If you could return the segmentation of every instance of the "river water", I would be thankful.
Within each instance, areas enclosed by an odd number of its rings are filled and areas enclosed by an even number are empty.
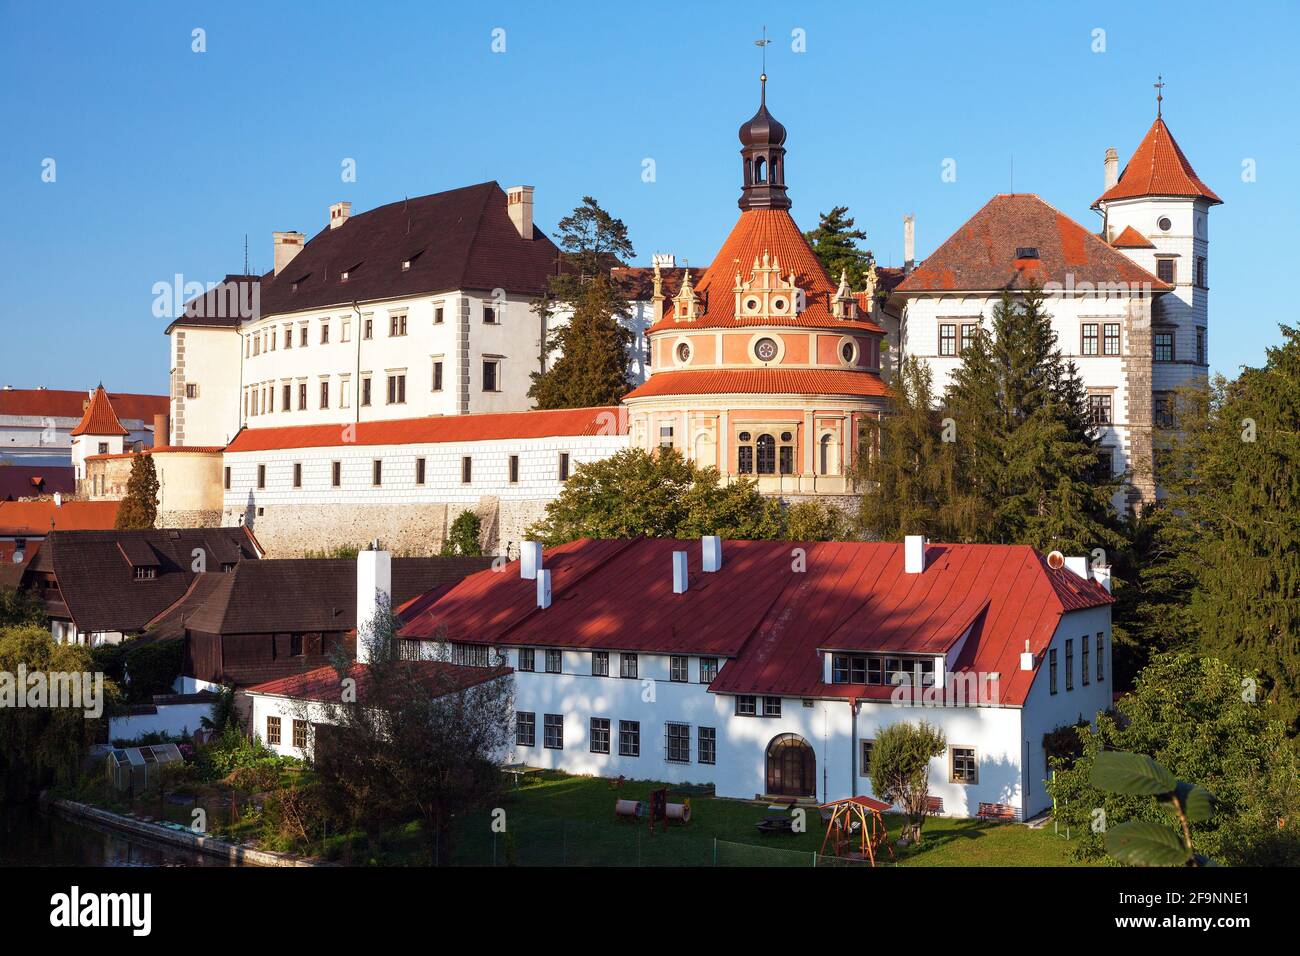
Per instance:
[[[129,839],[122,833],[81,820],[74,820],[40,808],[34,804],[0,804],[0,867],[27,866],[227,866],[225,861],[181,848]]]

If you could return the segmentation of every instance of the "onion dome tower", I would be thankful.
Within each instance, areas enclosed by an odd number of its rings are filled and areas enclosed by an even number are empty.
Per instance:
[[[760,76],[761,88],[759,109],[754,116],[740,127],[739,137],[742,144],[743,186],[738,205],[741,210],[764,209],[789,209],[791,205],[784,181],[786,128],[767,110],[765,99],[766,73]]]

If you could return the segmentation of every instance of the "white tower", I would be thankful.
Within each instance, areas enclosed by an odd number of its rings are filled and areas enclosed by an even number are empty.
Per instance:
[[[82,420],[70,431],[75,479],[79,482],[86,478],[86,458],[98,454],[119,454],[123,453],[128,432],[121,424],[101,383],[90,395]]]

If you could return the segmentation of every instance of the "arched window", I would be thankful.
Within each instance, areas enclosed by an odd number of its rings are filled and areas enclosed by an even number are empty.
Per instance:
[[[820,465],[819,470],[822,475],[829,475],[831,472],[831,466],[833,446],[833,437],[829,434],[824,434],[819,441],[819,447]]]
[[[766,160],[762,157],[758,157],[755,162],[755,183],[766,183]]]
[[[769,434],[763,434],[758,437],[756,444],[757,473],[761,475],[766,474],[775,474],[776,469],[775,438]]]

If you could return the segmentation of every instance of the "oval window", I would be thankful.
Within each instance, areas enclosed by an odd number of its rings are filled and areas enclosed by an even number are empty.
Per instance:
[[[773,311],[777,312],[781,312],[785,311],[786,305],[786,301],[782,298],[779,297],[772,300]]]
[[[790,442],[794,439],[792,433],[788,432],[783,432],[781,435],[781,442]]]
[[[853,364],[855,360],[855,348],[853,342],[845,342],[842,347],[841,353],[845,363]]]
[[[1159,229],[1163,231],[1169,231],[1172,227],[1172,221],[1167,217],[1160,217],[1157,224]]]
[[[738,434],[738,440],[742,442],[747,442],[751,440],[751,433],[745,431]]]
[[[767,362],[773,361],[777,356],[779,349],[776,341],[770,338],[763,338],[758,340],[755,346],[755,354],[760,361]]]
[[[752,297],[745,300],[744,307],[747,312],[753,312],[758,310],[758,299]]]
[[[691,346],[687,343],[683,342],[683,343],[678,344],[676,351],[677,360],[681,363],[687,363],[691,354]]]

